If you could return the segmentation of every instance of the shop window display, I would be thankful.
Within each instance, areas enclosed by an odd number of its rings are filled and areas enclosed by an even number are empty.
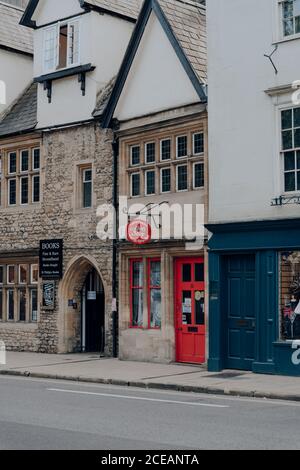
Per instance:
[[[280,295],[281,315],[281,338],[284,340],[296,340],[300,339],[300,251],[293,252],[285,252],[280,254],[281,276],[281,291]]]

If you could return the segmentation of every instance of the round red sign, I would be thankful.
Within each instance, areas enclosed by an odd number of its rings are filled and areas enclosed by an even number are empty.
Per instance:
[[[140,220],[135,220],[131,222],[130,222],[127,227],[127,240],[137,245],[141,245],[149,243],[151,239],[152,234],[151,227],[147,222]]]

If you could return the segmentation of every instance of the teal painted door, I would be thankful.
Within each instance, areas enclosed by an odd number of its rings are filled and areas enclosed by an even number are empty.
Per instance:
[[[226,330],[227,334],[226,339],[226,367],[230,369],[248,370],[252,370],[252,364],[255,358],[255,344],[256,322],[256,316],[255,312],[256,298],[255,255],[248,255],[228,256],[227,263],[227,269],[226,310],[226,319],[227,325]]]

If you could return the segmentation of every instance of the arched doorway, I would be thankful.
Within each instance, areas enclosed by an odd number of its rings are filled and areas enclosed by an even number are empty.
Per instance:
[[[109,294],[110,290],[103,279],[99,270],[97,261],[94,257],[87,255],[74,257],[69,263],[59,288],[58,299],[59,297],[59,314],[58,321],[59,343],[59,353],[93,352],[109,354],[108,350],[106,332],[108,332],[110,327],[110,318],[106,315],[107,307],[107,302],[110,301]]]
[[[96,270],[93,267],[87,275],[82,291],[81,324],[81,346],[82,352],[98,352],[103,353],[105,346],[105,301],[104,288],[100,277]]]

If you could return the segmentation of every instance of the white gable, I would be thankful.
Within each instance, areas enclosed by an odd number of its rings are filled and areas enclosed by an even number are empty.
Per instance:
[[[142,116],[164,110],[178,107],[199,102],[199,97],[195,90],[176,53],[154,12],[152,12],[142,39],[118,103],[114,116],[121,121]]]
[[[83,11],[78,0],[40,0],[37,8],[34,14],[32,20],[36,21],[38,26],[47,24],[54,21],[76,15],[83,12]]]

